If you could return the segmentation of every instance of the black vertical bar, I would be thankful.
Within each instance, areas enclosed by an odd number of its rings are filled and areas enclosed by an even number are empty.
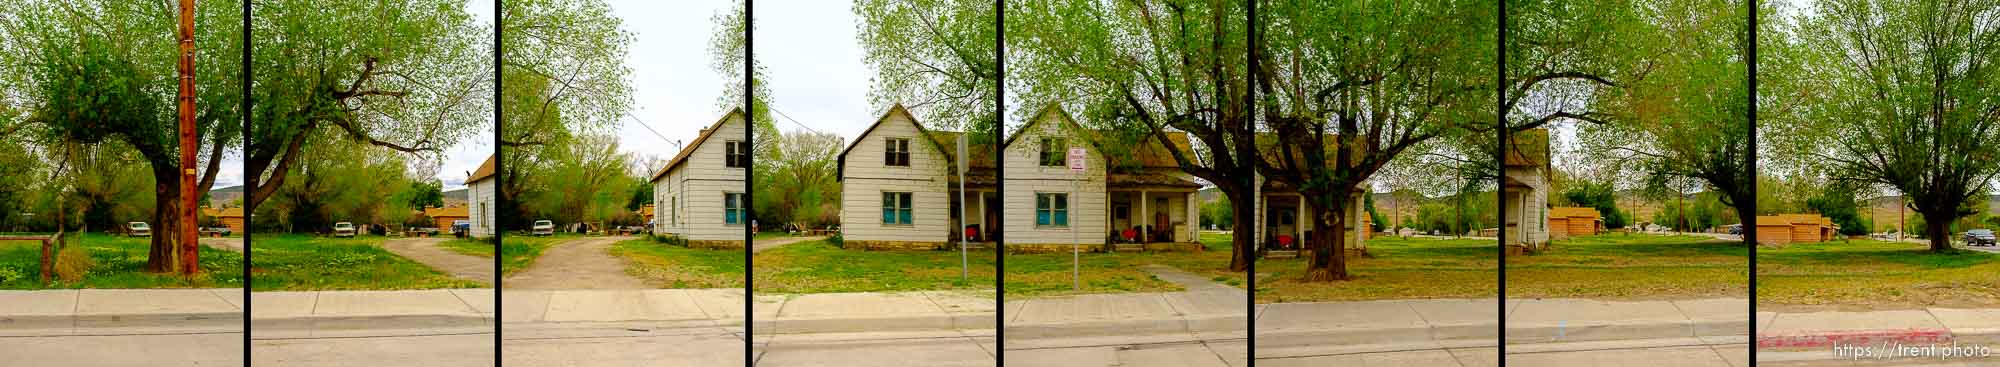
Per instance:
[[[1247,47],[1246,58],[1247,65],[1246,86],[1243,104],[1245,108],[1243,116],[1245,126],[1251,126],[1250,130],[1254,131],[1254,119],[1256,108],[1256,81],[1260,66],[1257,59],[1260,42],[1259,42],[1257,6],[1260,0],[1253,0],[1248,2],[1246,18]],[[1256,362],[1256,305],[1255,301],[1256,285],[1256,264],[1260,256],[1250,256],[1246,277],[1248,286],[1246,290],[1246,350],[1248,367],[1254,367]],[[1244,169],[1255,172],[1255,164]],[[1232,237],[1236,233],[1232,228]],[[1232,252],[1240,250],[1232,248]]]
[[[1747,152],[1748,162],[1746,167],[1751,178],[1748,183],[1750,192],[1757,193],[1757,164],[1757,135],[1756,131],[1757,111],[1757,58],[1758,0],[1748,0],[1744,2],[1748,12],[1747,34],[1749,41],[1746,58],[1747,70],[1746,79],[1748,110]],[[1749,319],[1749,360],[1755,365],[1757,352],[1756,343],[1757,338],[1756,329],[1758,322],[1756,318],[1756,253],[1757,249],[1754,218],[1753,214],[1753,223],[1741,223],[1745,229],[1741,231],[1745,242],[1751,250],[1749,256],[1748,283],[1750,298],[1748,303]],[[1748,204],[1750,210],[1754,213],[1757,209],[1754,201]]]
[[[1498,145],[1497,160],[1501,167],[1503,177],[1507,148],[1510,144],[1508,137],[1509,127],[1505,120],[1507,112],[1504,108],[1508,83],[1506,75],[1507,41],[1507,9],[1505,0],[1501,0],[1497,2],[1496,73],[1496,117]],[[1506,204],[1504,181],[1497,192],[1499,197],[1496,202],[1502,216],[1496,235],[1500,262],[1497,266],[1497,295],[1496,300],[1498,337],[1496,341],[1496,349],[1498,365],[1504,367],[1506,363],[1506,261],[1507,255],[1505,213]],[[1528,223],[1522,222],[1524,228]]]
[[[995,49],[995,106],[993,144],[996,175],[995,184],[995,195],[1003,205],[988,209],[999,211],[993,227],[1004,230],[1005,206],[1004,175],[1005,109],[1005,45],[1004,0],[995,0],[994,4],[996,37],[994,41]],[[1004,366],[1005,346],[1005,292],[1004,288],[1006,235],[996,239],[994,248],[996,265],[995,283],[996,305],[995,354],[997,366]]]
[[[242,74],[240,82],[242,87],[242,102],[241,113],[243,117],[244,145],[246,151],[251,138],[252,96],[251,86],[252,80],[252,42],[251,7],[248,0],[242,2]],[[248,367],[251,362],[251,311],[254,303],[250,294],[253,275],[251,271],[252,237],[248,226],[251,210],[246,204],[244,209],[243,253],[242,270],[244,298],[243,305],[243,366]],[[258,175],[247,174],[247,167],[239,167],[245,180],[244,188],[246,193],[255,192]]]
[[[496,190],[506,185],[500,180],[506,180],[508,175],[500,174],[505,171],[504,160],[501,155],[504,132],[502,121],[502,79],[503,27],[505,14],[503,10],[502,0],[494,0],[493,67],[494,77],[493,94],[494,102],[494,142],[493,159],[495,163],[495,202],[503,198]],[[497,210],[501,208],[509,208],[513,205],[496,205],[496,212],[488,220],[495,221],[492,234],[496,252],[493,265],[496,272],[492,281],[494,292],[494,365],[497,367],[503,365],[502,350],[502,326],[504,322],[500,317],[503,305],[501,277],[502,261],[505,257],[500,252],[505,235],[498,225],[504,223],[496,217],[505,215],[506,210]]]
[[[744,48],[744,109],[746,113],[746,129],[744,133],[745,147],[754,147],[756,115],[754,105],[754,27],[752,9],[754,1],[743,0]],[[754,366],[754,310],[753,273],[752,255],[754,236],[753,226],[744,226],[744,240],[743,253],[745,262],[744,291],[745,296],[743,314],[745,366]],[[745,182],[743,197],[739,203],[745,212],[743,219],[748,220],[754,217],[753,194],[754,182],[755,152],[745,154],[746,163],[744,168]]]

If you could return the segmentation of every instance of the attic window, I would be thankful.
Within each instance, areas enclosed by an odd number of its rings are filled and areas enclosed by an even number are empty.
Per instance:
[[[906,167],[910,165],[910,140],[906,138],[887,138],[885,150],[885,165],[890,166],[901,166]]]
[[[1041,145],[1040,158],[1040,166],[1065,166],[1064,153],[1061,146],[1063,142],[1059,139],[1049,138],[1044,138],[1040,140]]]
[[[747,144],[740,141],[727,141],[725,159],[726,167],[733,168],[742,168],[747,167],[749,161]]]

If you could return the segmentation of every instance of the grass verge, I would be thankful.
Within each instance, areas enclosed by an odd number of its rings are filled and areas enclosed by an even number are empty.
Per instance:
[[[1577,237],[1552,243],[1550,250],[1534,255],[1509,257],[1507,267],[1507,297],[1515,298],[1660,299],[1728,297],[1748,298],[1749,247],[1737,241],[1718,240],[1712,237],[1633,234],[1605,234]]]
[[[2000,303],[2000,254],[1963,250],[1939,253],[1929,251],[1926,244],[1867,240],[1854,240],[1791,245],[1780,248],[1762,247],[1757,250],[1757,299],[1759,306],[1785,307],[1792,306],[1825,307],[1849,310],[1901,309],[1938,306],[1990,308]]]
[[[1446,239],[1385,237],[1369,239],[1366,244],[1371,257],[1345,259],[1351,279],[1332,282],[1312,282],[1302,281],[1310,260],[1305,258],[1277,259],[1260,259],[1255,269],[1260,273],[1256,301],[1260,303],[1345,301],[1426,298],[1490,298],[1497,295],[1497,245],[1494,239]]]
[[[192,279],[176,275],[151,273],[144,271],[151,243],[149,238],[116,236],[96,233],[84,234],[73,234],[66,240],[72,251],[79,250],[85,251],[93,264],[79,281],[71,282],[54,280],[52,285],[39,283],[40,242],[30,241],[0,241],[0,289],[4,289],[149,288],[239,288],[243,285],[242,266],[243,256],[239,253],[203,245],[200,254],[200,274]]]
[[[757,253],[754,258],[756,292],[793,293],[876,292],[993,289],[996,271],[993,252],[970,253],[967,280],[961,280],[961,254],[956,251],[873,251],[843,250],[823,240],[795,243]],[[741,252],[733,252],[740,258]]]
[[[742,288],[745,271],[742,249],[695,249],[661,243],[648,238],[642,238],[613,243],[610,254],[628,260],[626,273],[663,288],[685,289],[694,288]],[[766,270],[759,268],[760,273]]]
[[[1140,268],[1146,265],[1165,265],[1207,278],[1211,281],[1241,288],[1248,284],[1243,273],[1229,271],[1231,236],[1227,234],[1204,233],[1199,237],[1205,251],[1197,252],[1110,253],[1086,253],[1074,262],[1070,253],[1009,254],[1007,260],[1006,292],[1009,296],[1041,297],[1077,294],[1181,291],[1184,287],[1159,279]],[[1081,274],[1081,289],[1076,289],[1071,278],[1073,263]]]
[[[483,287],[476,282],[458,279],[419,263],[396,255],[380,247],[383,237],[331,238],[289,234],[257,234],[251,245],[254,258],[252,269],[254,276],[251,286],[252,291],[294,290],[385,290]]]

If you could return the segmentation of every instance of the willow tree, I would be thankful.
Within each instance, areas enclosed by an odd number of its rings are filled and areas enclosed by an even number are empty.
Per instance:
[[[491,129],[492,77],[491,27],[475,24],[462,0],[417,0],[330,2],[302,0],[274,0],[252,2],[254,43],[251,65],[256,80],[252,85],[253,108],[244,168],[253,189],[247,193],[247,205],[253,209],[276,193],[312,147],[348,142],[425,158],[441,158],[444,150],[461,140]]]
[[[1907,198],[1906,206],[1921,215],[1932,251],[1950,251],[1950,224],[1962,217],[1977,213],[1996,176],[2000,176],[2000,112],[2000,42],[2000,28],[1993,27],[1993,20],[2000,16],[2000,3],[1986,2],[1897,0],[1887,1],[1827,0],[1818,2],[1792,32],[1799,40],[1801,64],[1810,65],[1799,77],[1816,82],[1793,84],[1811,90],[1779,91],[1785,95],[1809,99],[1800,107],[1805,118],[1795,122],[1809,127],[1790,130],[1818,140],[1823,148],[1812,154],[1833,167],[1830,171],[1834,179],[1895,189]]]
[[[1314,212],[1312,250],[1305,278],[1308,282],[1348,279],[1345,263],[1346,236],[1340,235],[1349,224],[1344,213],[1363,202],[1349,196],[1383,168],[1425,142],[1457,138],[1493,124],[1493,65],[1497,4],[1482,0],[1397,2],[1267,1],[1260,8],[1258,33],[1253,41],[1253,68],[1261,121],[1275,137],[1260,148],[1259,171],[1270,179],[1298,189]]]
[[[1181,170],[1215,185],[1225,196],[1235,219],[1255,218],[1256,188],[1254,138],[1249,117],[1247,54],[1247,3],[1235,1],[1131,1],[1046,0],[1010,2],[1007,30],[1009,53],[1018,59],[1007,78],[1021,88],[1014,92],[1028,105],[1060,104],[1080,112],[1080,124],[1113,132],[1101,136],[1127,136],[1121,143],[1156,143],[1163,146]],[[1247,271],[1255,250],[1254,220],[1237,220],[1232,222],[1232,271]],[[1168,141],[1168,131],[1184,132],[1193,138],[1193,147],[1184,149]],[[1035,113],[1037,109],[1022,109],[1022,113]]]
[[[178,8],[155,2],[107,1],[23,1],[0,11],[0,62],[7,96],[1,115],[17,117],[0,123],[0,136],[28,129],[39,133],[43,147],[115,145],[130,146],[146,162],[155,181],[151,225],[157,233],[174,233],[197,223],[180,223],[180,176],[184,170],[198,170],[195,192],[206,192],[213,185],[226,151],[243,140],[240,115],[242,75],[239,67],[242,51],[240,2],[205,3],[196,9],[196,122],[198,167],[181,167],[175,106],[177,52],[174,28]],[[146,268],[150,272],[178,271],[179,236],[152,235]]]

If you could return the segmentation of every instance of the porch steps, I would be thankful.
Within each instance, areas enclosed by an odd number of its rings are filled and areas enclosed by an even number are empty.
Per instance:
[[[1271,259],[1279,259],[1298,258],[1298,250],[1268,250],[1263,257]]]
[[[1144,252],[1146,247],[1142,244],[1114,244],[1113,250],[1117,252]]]

